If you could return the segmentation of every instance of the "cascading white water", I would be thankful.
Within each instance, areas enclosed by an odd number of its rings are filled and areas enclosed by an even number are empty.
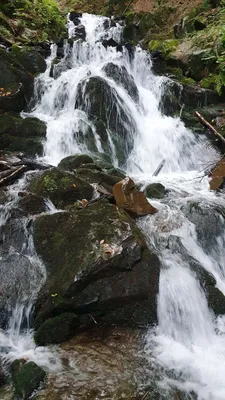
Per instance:
[[[118,104],[116,119],[122,119],[122,108],[129,119],[123,125],[127,124],[129,133],[124,141],[131,141],[131,148],[126,149],[126,163],[121,163],[117,156],[116,146],[111,128],[107,126],[109,156],[115,165],[122,164],[129,174],[144,185],[155,181],[163,183],[169,192],[165,200],[154,202],[159,212],[153,216],[142,219],[139,224],[151,246],[159,253],[162,265],[158,303],[158,315],[159,323],[155,332],[150,331],[147,339],[146,354],[150,361],[164,371],[161,386],[166,387],[174,386],[184,391],[197,393],[199,400],[225,400],[225,327],[223,317],[215,319],[213,312],[208,307],[206,295],[199,283],[197,273],[193,272],[189,258],[182,254],[181,245],[185,252],[216,279],[219,288],[225,295],[224,250],[224,242],[223,225],[215,238],[214,250],[206,250],[201,244],[197,235],[196,225],[188,220],[184,210],[190,201],[212,206],[216,205],[221,206],[222,199],[209,191],[208,177],[203,177],[202,169],[218,158],[217,152],[211,148],[203,136],[197,137],[185,127],[179,118],[165,117],[160,110],[160,102],[166,78],[155,76],[151,70],[151,60],[149,55],[138,46],[131,55],[125,47],[118,52],[115,46],[105,48],[102,44],[101,40],[112,38],[119,41],[123,29],[120,24],[112,28],[105,28],[106,18],[84,14],[80,21],[86,30],[86,41],[74,41],[73,45],[66,43],[64,47],[65,56],[51,71],[51,62],[56,54],[57,49],[53,48],[46,72],[36,79],[36,105],[30,114],[47,122],[47,139],[45,145],[45,160],[53,165],[57,165],[62,158],[72,154],[92,151],[88,145],[89,134],[93,133],[95,147],[100,153],[104,153],[103,144],[92,119],[88,113],[88,103],[83,110],[76,106],[80,83],[85,83],[82,90],[84,95],[85,87],[91,77],[99,77],[110,87],[113,97]],[[105,73],[105,68],[110,62],[126,69],[138,88],[138,99],[129,94],[124,85]],[[151,176],[163,159],[165,159],[163,170],[156,179]],[[68,19],[69,38],[74,36],[74,24]],[[174,239],[177,247],[169,246]]]
[[[26,185],[29,173],[22,177],[18,182],[10,187],[9,194],[9,201],[5,205],[0,207],[0,229],[2,242],[0,248],[1,274],[1,296],[3,296],[4,304],[1,301],[1,312],[9,318],[7,322],[1,319],[0,322],[5,325],[0,331],[0,361],[3,366],[16,359],[24,357],[44,367],[56,370],[60,367],[60,363],[55,355],[53,358],[51,351],[47,348],[36,347],[33,337],[33,331],[30,326],[31,311],[38,292],[45,280],[46,271],[44,266],[35,252],[32,233],[28,227],[29,219],[25,217],[21,217],[13,221],[13,213],[17,210],[17,206],[19,199],[19,192],[23,191]],[[46,201],[46,212],[55,212],[52,208],[53,205]],[[8,297],[8,304],[6,300]]]

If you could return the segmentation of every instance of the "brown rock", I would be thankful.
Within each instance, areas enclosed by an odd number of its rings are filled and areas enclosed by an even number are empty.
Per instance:
[[[127,177],[114,185],[113,190],[113,194],[116,201],[117,206],[137,215],[142,216],[156,213],[158,210],[151,205],[148,201],[144,193],[145,192],[139,192],[136,188],[134,182],[131,178]]]
[[[215,190],[219,189],[222,185],[224,181],[225,177],[225,159],[221,159],[216,165],[214,169],[210,172],[209,177],[211,177],[212,178],[210,182],[210,188],[211,190]]]

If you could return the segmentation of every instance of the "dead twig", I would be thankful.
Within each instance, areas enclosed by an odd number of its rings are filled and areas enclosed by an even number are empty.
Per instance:
[[[199,112],[195,111],[195,114],[204,127],[210,130],[219,140],[225,144],[225,139],[211,124],[203,118],[203,117]]]

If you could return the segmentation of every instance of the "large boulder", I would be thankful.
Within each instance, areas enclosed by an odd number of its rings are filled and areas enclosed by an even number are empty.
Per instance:
[[[161,199],[165,197],[166,191],[164,186],[160,183],[152,183],[148,185],[145,190],[145,193],[148,198],[152,198]]]
[[[40,325],[46,318],[65,312],[70,312],[81,314],[101,314],[100,318],[114,310],[123,308],[129,305],[131,310],[139,310],[140,314],[138,324],[142,322],[141,317],[142,304],[148,299],[148,316],[144,322],[149,323],[156,320],[156,298],[158,291],[159,269],[159,258],[149,250],[141,233],[133,221],[127,214],[105,200],[101,200],[79,211],[73,211],[41,216],[34,221],[34,241],[37,252],[42,257],[47,269],[47,281],[40,294],[36,307],[36,326]],[[135,325],[135,321],[125,321],[120,310],[120,321]],[[90,317],[88,323],[94,323]],[[108,323],[114,321],[114,316]]]
[[[134,133],[136,125],[130,111],[127,107],[114,88],[112,88],[106,80],[100,77],[91,77],[85,80],[84,80],[78,85],[76,102],[75,107],[76,108],[86,112],[89,118],[95,125],[97,122],[96,132],[100,137],[103,149],[107,153],[111,153],[111,145],[109,141],[107,131],[110,132],[111,139],[114,144],[116,155],[121,165],[124,163],[133,146]],[[99,123],[101,123],[101,129],[99,129]]]
[[[28,187],[28,190],[39,196],[45,197],[50,199],[56,207],[60,208],[64,208],[67,206],[72,205],[78,200],[86,199],[87,200],[91,200],[93,194],[93,190],[92,186],[87,183],[83,180],[76,176],[70,173],[62,171],[57,168],[53,168],[37,176],[31,181]]]
[[[88,155],[78,154],[74,154],[76,155],[69,156],[61,160],[59,164],[58,163],[58,168],[59,168],[65,171],[72,171],[84,164],[92,163],[94,162],[92,157]]]
[[[136,216],[142,216],[156,213],[157,211],[148,201],[144,193],[145,192],[139,192],[136,188],[134,182],[131,178],[127,177],[114,185],[113,189],[113,194],[116,201],[117,206],[124,209],[130,213]]]
[[[49,344],[56,344],[61,343],[69,339],[73,334],[74,330],[78,325],[78,319],[76,314],[70,313],[65,313],[58,316],[49,319],[44,322],[40,327],[35,334],[35,341],[37,345],[41,346]]]
[[[14,395],[19,399],[28,400],[35,390],[37,390],[42,382],[44,381],[46,374],[44,370],[38,366],[33,362],[25,362],[25,360],[15,360],[11,366],[11,372],[14,389]]]
[[[12,113],[7,113],[3,114],[0,114],[0,141],[1,149],[8,151],[20,151],[26,154],[31,156],[40,155],[43,153],[43,140],[46,135],[46,124],[37,118],[28,118],[22,119],[18,114]]]
[[[128,72],[124,66],[120,66],[111,62],[110,61],[103,69],[103,70],[108,77],[112,79],[117,83],[125,88],[125,89],[133,100],[137,103],[138,103],[139,99],[139,95],[137,86],[136,85],[132,76]]]
[[[46,64],[44,58],[36,50],[30,49],[21,49],[17,46],[10,53],[3,49],[0,49],[0,68],[1,72],[0,81],[0,86],[2,90],[0,94],[0,109],[7,111],[13,111],[20,112],[28,105],[33,93],[33,84],[35,75],[41,72],[44,72],[46,68]]]

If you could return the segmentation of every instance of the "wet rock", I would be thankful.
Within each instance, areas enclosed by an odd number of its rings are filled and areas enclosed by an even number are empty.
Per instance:
[[[108,39],[103,40],[102,43],[102,44],[105,48],[110,47],[117,47],[118,45],[118,44],[114,39],[110,38],[111,39],[106,40]]]
[[[11,373],[14,389],[15,396],[24,400],[28,400],[35,390],[39,388],[41,383],[45,380],[46,374],[43,369],[38,366],[33,362],[27,362],[27,363],[23,360],[15,360],[11,366]]]
[[[210,189],[213,190],[217,190],[221,188],[223,186],[225,177],[225,160],[223,159],[217,163],[214,169],[210,172],[209,177],[211,178],[210,181]]]
[[[22,151],[28,155],[35,156],[36,154],[41,155],[43,151],[42,141],[46,134],[46,127],[45,123],[41,121],[37,118],[28,118],[22,119],[18,114],[12,113],[6,113],[4,114],[0,114],[0,137],[1,149],[11,151]]]
[[[91,186],[83,180],[78,177],[74,175],[60,170],[61,169],[54,168],[46,171],[42,174],[34,178],[30,183],[28,187],[28,190],[39,196],[45,197],[50,199],[56,207],[61,208],[65,208],[66,206],[74,204],[78,200],[86,199],[89,200],[92,198],[93,190],[92,186]]]
[[[57,68],[57,66],[60,62],[60,58],[56,58],[52,61],[50,70],[49,75],[51,78],[58,79],[56,78],[60,75],[61,71]]]
[[[70,13],[69,17],[72,22],[75,18],[81,18],[82,17],[82,13],[78,13],[74,11],[70,12]]]
[[[4,205],[8,200],[8,197],[5,191],[1,190],[0,191],[0,205]]]
[[[40,54],[39,52],[32,48],[15,46],[10,53],[10,54],[14,60],[14,62],[18,63],[23,67],[24,71],[26,71],[33,75],[33,76],[37,74],[45,72],[47,66],[45,60]]]
[[[74,154],[76,155],[69,156],[61,160],[59,164],[58,163],[58,168],[59,168],[65,171],[72,171],[84,164],[93,163],[93,159],[91,156],[87,155],[79,154]]]
[[[117,183],[113,188],[113,194],[116,201],[116,205],[120,208],[122,208],[131,213],[138,216],[142,216],[150,214],[156,213],[157,211],[147,200],[143,192],[138,192],[135,186],[134,181],[127,177],[125,179]]]
[[[51,344],[58,344],[63,342],[67,340],[73,336],[74,330],[78,326],[78,318],[76,314],[70,313],[65,313],[53,318],[51,318],[44,322],[35,334],[34,338],[37,345],[41,346]]]
[[[76,17],[73,19],[73,23],[76,27],[77,26],[81,24],[81,22],[80,18]]]
[[[165,188],[162,184],[158,183],[153,183],[151,184],[150,184],[146,187],[145,192],[146,196],[150,198],[162,199],[165,195]]]
[[[117,83],[118,83],[124,87],[130,96],[134,101],[138,103],[139,101],[139,96],[138,89],[134,81],[133,77],[129,74],[124,66],[119,66],[113,63],[108,63],[103,69],[107,76],[111,78]]]
[[[86,39],[86,35],[85,26],[81,24],[77,26],[76,25],[74,32],[75,36],[80,39],[84,40]]]
[[[103,131],[99,131],[100,138],[104,151],[111,154],[111,146],[107,138],[107,128],[110,132],[110,136],[115,146],[116,155],[121,165],[126,161],[128,155],[132,149],[134,137],[134,130],[136,129],[136,125],[130,112],[117,93],[115,89],[111,87],[103,78],[97,77],[92,77],[82,81],[78,86],[77,97],[75,108],[85,111],[93,122],[100,121],[105,125],[105,129]]]
[[[0,48],[0,67],[1,73],[0,82],[0,86],[3,90],[0,97],[0,108],[6,111],[10,110],[20,112],[28,105],[33,93],[33,88],[34,76],[39,73],[45,71],[46,67],[45,59],[36,51],[32,49],[22,49],[17,46],[14,50],[10,52],[10,53]]]
[[[30,261],[26,256],[22,254],[22,249],[25,239],[25,238],[19,226],[20,222],[17,218],[14,223],[8,223],[6,228],[1,228],[1,238],[4,238],[4,243],[2,240],[0,250],[1,264],[0,271],[1,275],[0,292],[0,328],[6,328],[10,315],[10,310],[14,309],[19,299],[21,299],[21,292],[24,296],[30,296],[31,291],[37,288],[32,286],[32,284],[37,285],[36,281],[35,283],[23,278],[29,275],[33,267]],[[43,278],[40,273],[39,280]]]
[[[6,111],[20,111],[22,106],[23,107],[25,106],[24,95],[24,90],[23,86],[21,82],[17,83],[15,83],[7,85],[2,88],[0,92],[0,110]]]
[[[53,214],[42,216],[36,219],[34,225],[34,239],[36,250],[43,260],[47,269],[47,280],[36,306],[36,326],[41,324],[48,317],[65,312],[70,312],[82,314],[97,313],[99,321],[106,314],[116,309],[124,307],[129,304],[131,309],[139,309],[141,317],[142,301],[149,299],[148,323],[155,321],[156,315],[156,297],[158,292],[159,264],[158,257],[148,249],[141,233],[132,220],[127,214],[105,200],[101,200],[86,207],[79,211]],[[120,323],[125,323],[122,317]],[[55,297],[50,296],[55,293]]]
[[[45,201],[43,198],[43,197],[31,194],[27,194],[26,196],[21,198],[18,203],[19,210],[20,208],[26,216],[38,214],[46,211],[47,209]]]
[[[6,384],[7,380],[7,378],[6,374],[1,365],[0,363],[0,387]]]
[[[113,193],[113,186],[120,181],[121,181],[121,175],[116,175],[116,169],[115,171],[115,175],[112,174],[108,172],[106,173],[102,171],[100,171],[96,169],[89,169],[88,164],[87,166],[82,168],[80,167],[76,172],[76,176],[80,177],[81,178],[87,182],[91,184],[97,184],[104,187],[105,189],[111,193]]]
[[[64,48],[62,47],[63,48],[59,47],[57,49],[57,53],[56,54],[58,59],[60,59],[64,57]]]

